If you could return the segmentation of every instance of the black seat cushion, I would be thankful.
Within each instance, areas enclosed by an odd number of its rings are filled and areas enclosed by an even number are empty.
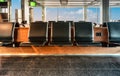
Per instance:
[[[77,45],[84,46],[102,46],[102,44],[101,43],[97,43],[93,41],[94,37],[94,35],[92,34],[94,34],[93,30],[93,26],[91,22],[76,22],[74,23],[75,27],[75,43],[76,41]]]
[[[46,37],[30,37],[30,42],[45,42],[46,41]]]
[[[71,25],[67,22],[55,22],[57,23],[53,23],[52,28],[52,34],[51,32],[52,38],[51,36],[52,40],[51,38],[52,41],[51,42],[56,44],[56,43],[60,44],[65,43],[67,43],[71,42]],[[63,44],[63,45],[64,45],[65,44]]]
[[[102,46],[102,43],[96,42],[78,42],[78,45],[83,46]]]
[[[93,30],[92,23],[90,22],[75,22],[75,38],[76,42],[93,42]]]
[[[109,32],[109,41],[115,43],[120,43],[120,22],[108,22],[107,25]]]
[[[32,42],[43,43],[47,41],[48,37],[48,26],[47,22],[33,22],[32,24],[31,22],[30,29],[29,38],[30,42]]]

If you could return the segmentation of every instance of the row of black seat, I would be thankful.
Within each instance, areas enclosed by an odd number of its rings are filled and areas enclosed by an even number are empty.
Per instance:
[[[73,22],[75,23],[71,22],[58,22],[50,21],[52,22],[47,23],[49,22],[34,22],[30,24],[29,41],[30,44],[35,45],[45,45],[46,43],[50,45],[73,45],[73,43],[76,43],[77,45],[84,46],[100,46],[102,45],[101,42],[94,42],[94,32],[93,27],[91,22]],[[14,41],[14,37],[15,23],[0,23],[0,41],[1,43],[7,45],[5,44],[13,43]],[[109,43],[107,44],[112,44],[119,45],[120,41],[120,22],[109,22],[105,23],[107,25],[109,32],[108,30],[109,34]],[[73,30],[75,31],[72,31],[72,29],[73,27],[74,28]],[[73,34],[75,36],[72,36],[72,32]],[[72,26],[73,25],[75,26]]]
[[[53,21],[52,23],[52,21],[48,23],[46,22],[37,22],[31,23],[30,28],[29,41],[32,43],[38,43],[42,45],[44,45],[47,41],[49,45],[73,45],[74,41],[77,45],[86,46],[94,45],[97,46],[101,46],[101,43],[94,42],[94,32],[93,27],[91,22],[75,22],[74,24],[70,21],[71,22],[66,22],[62,21],[56,22]],[[74,25],[74,36],[72,36],[72,28],[73,26],[71,25]],[[48,28],[49,26],[49,30]],[[50,36],[49,34],[50,32]]]

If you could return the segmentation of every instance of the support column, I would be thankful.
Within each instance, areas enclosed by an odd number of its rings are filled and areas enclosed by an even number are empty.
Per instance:
[[[11,20],[11,0],[8,0],[8,22],[12,21]]]
[[[29,22],[30,18],[29,20],[29,0],[21,0],[21,4],[22,14],[22,21],[25,21],[26,20],[29,25],[30,20]]]
[[[34,21],[33,16],[34,18],[33,13],[33,8],[28,9],[30,10],[30,23]]]
[[[46,21],[46,7],[44,6],[42,6],[42,21]]]
[[[87,21],[87,6],[84,6],[83,9],[83,21]]]
[[[22,21],[21,9],[15,9],[15,18],[16,22],[17,22],[21,23]]]
[[[109,20],[109,0],[101,0],[100,13],[100,22],[101,24],[105,22],[108,22]]]

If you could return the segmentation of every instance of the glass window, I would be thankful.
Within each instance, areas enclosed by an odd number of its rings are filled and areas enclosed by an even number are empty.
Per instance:
[[[46,21],[57,21],[57,16],[58,12],[57,14],[57,8],[46,8]]]
[[[100,8],[88,8],[87,11],[87,21],[93,22],[94,23],[98,23],[99,25],[100,21]]]
[[[42,21],[42,12],[40,7],[37,7],[33,8],[33,21]]]
[[[21,9],[21,0],[11,0],[11,4],[12,8],[11,13],[12,11],[11,16],[12,14],[11,19],[13,21],[15,21],[15,9]]]
[[[82,8],[48,8],[46,9],[47,11],[46,17],[47,21],[79,21],[83,20],[83,12]]]
[[[120,21],[120,7],[111,7],[110,10],[110,21],[114,22],[119,21]]]

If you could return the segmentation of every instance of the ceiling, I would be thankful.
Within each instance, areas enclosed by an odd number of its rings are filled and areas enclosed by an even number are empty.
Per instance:
[[[61,5],[60,0],[36,0],[39,5],[39,6],[43,5],[47,7],[78,7],[87,6],[91,6],[95,7],[96,6],[100,6],[101,2],[100,1],[102,0],[68,0],[67,4]],[[120,7],[120,0],[110,0],[110,6],[115,6]],[[67,0],[63,0],[64,2]]]

